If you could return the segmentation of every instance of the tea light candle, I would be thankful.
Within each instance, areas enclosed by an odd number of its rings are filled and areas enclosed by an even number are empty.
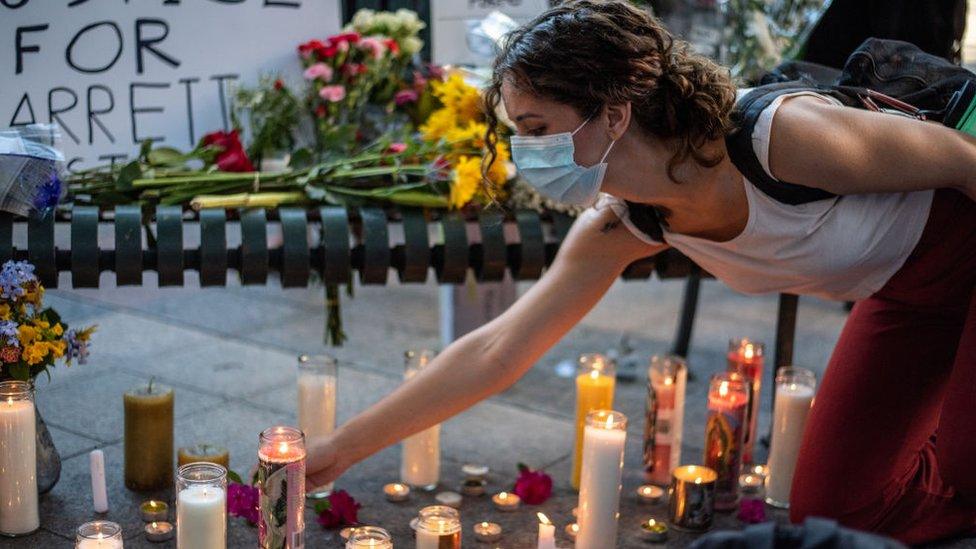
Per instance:
[[[391,502],[403,502],[410,498],[410,487],[401,483],[391,483],[385,485],[383,489],[386,499]]]
[[[715,486],[718,475],[714,470],[707,467],[692,465],[685,465],[675,469],[672,474],[672,480],[669,490],[669,519],[673,527],[681,530],[694,531],[702,531],[710,528],[713,520],[715,503]]]
[[[489,543],[497,541],[501,538],[503,529],[500,524],[489,522],[482,522],[474,525],[473,529],[475,537],[479,542]]]
[[[153,522],[166,521],[168,518],[168,504],[164,502],[156,500],[150,500],[141,504],[140,509],[143,522]]]
[[[749,471],[754,474],[765,478],[768,474],[768,466],[761,464],[757,464],[749,467]]]
[[[516,510],[519,506],[521,501],[519,496],[513,493],[501,492],[492,496],[492,502],[498,510],[507,512]]]
[[[462,502],[462,496],[458,492],[446,491],[436,494],[435,499],[439,504],[458,509]]]
[[[461,491],[464,495],[473,496],[480,496],[484,494],[485,490],[486,482],[485,480],[468,479],[462,484]]]
[[[739,476],[739,485],[741,492],[749,494],[755,494],[762,488],[764,481],[763,477],[760,476],[753,473],[745,473]]]
[[[566,534],[570,538],[575,541],[579,531],[579,527],[577,523],[574,522],[567,525],[564,530]]]
[[[171,523],[163,521],[164,522],[152,522],[146,525],[144,529],[146,538],[148,541],[155,542],[161,542],[170,540],[173,536],[173,526]]]
[[[470,463],[462,465],[462,472],[467,480],[485,480],[489,472],[489,467],[485,465],[475,464]]]
[[[655,519],[651,518],[648,521],[641,523],[642,536],[645,541],[656,543],[663,543],[667,540],[668,528],[666,524]]]
[[[537,549],[556,549],[555,540],[555,527],[545,514],[540,512],[536,514],[540,521],[539,525],[538,536]]]
[[[643,485],[637,488],[636,492],[641,501],[652,504],[656,504],[660,502],[664,495],[664,489],[658,486],[652,485]]]

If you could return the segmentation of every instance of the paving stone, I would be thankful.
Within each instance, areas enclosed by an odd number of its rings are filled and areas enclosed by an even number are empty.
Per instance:
[[[47,531],[42,529],[28,536],[12,539],[0,539],[0,547],[16,547],[20,549],[65,549],[74,547],[74,535],[69,539]]]
[[[51,434],[55,445],[62,459],[70,458],[80,454],[85,454],[96,448],[101,443],[91,438],[78,435],[53,426],[47,426]]]

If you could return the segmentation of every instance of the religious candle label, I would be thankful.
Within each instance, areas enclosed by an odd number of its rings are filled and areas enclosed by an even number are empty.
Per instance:
[[[286,463],[261,459],[259,465],[258,478],[261,489],[260,496],[261,500],[260,504],[259,541],[262,549],[298,549],[304,546],[304,519],[303,515],[305,463],[303,460]]]

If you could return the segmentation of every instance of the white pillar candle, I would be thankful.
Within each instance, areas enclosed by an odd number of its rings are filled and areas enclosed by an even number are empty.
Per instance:
[[[224,549],[226,545],[226,491],[220,487],[205,485],[190,485],[179,492],[177,503],[177,546],[181,549]]]
[[[440,473],[440,425],[436,425],[404,439],[402,445],[401,468],[401,482],[422,490],[429,491],[435,489],[439,481]],[[408,351],[405,355],[405,380],[409,380],[434,359],[434,354],[430,351]]]
[[[544,513],[536,513],[540,521],[539,525],[538,536],[537,549],[556,549],[555,538],[555,526]]]
[[[30,387],[26,382],[16,381],[0,382],[0,534],[19,535],[30,533],[39,528],[38,495],[36,480],[36,435],[35,410]]]
[[[226,549],[226,469],[220,465],[204,462],[197,462],[180,467],[177,479],[177,548],[182,549]]]
[[[297,383],[298,395],[298,417],[299,429],[305,434],[306,440],[331,434],[335,430],[336,418],[337,376],[335,358],[323,355],[314,357],[303,355],[299,357],[299,370]],[[332,483],[325,486],[313,487],[308,493],[309,497],[318,498],[328,496],[332,490]]]
[[[616,546],[617,521],[626,434],[626,416],[616,411],[599,410],[588,413],[584,434],[578,514],[579,531],[575,547],[579,549],[597,549]]]
[[[771,505],[784,508],[789,506],[790,491],[799,450],[806,421],[813,402],[816,385],[815,374],[808,369],[792,368],[781,368],[776,378],[773,427],[766,481],[766,501]]]
[[[104,451],[96,449],[90,452],[90,465],[91,485],[94,511],[97,513],[106,513],[108,510],[108,505],[104,461]]]

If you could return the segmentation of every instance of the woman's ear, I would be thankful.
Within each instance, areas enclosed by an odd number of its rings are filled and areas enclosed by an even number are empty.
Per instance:
[[[606,106],[606,113],[608,124],[608,129],[610,136],[613,140],[618,140],[623,136],[629,127],[631,120],[632,107],[631,102],[627,102],[619,104]]]

